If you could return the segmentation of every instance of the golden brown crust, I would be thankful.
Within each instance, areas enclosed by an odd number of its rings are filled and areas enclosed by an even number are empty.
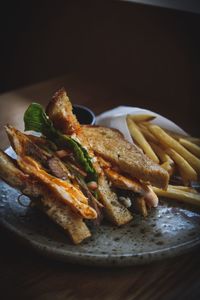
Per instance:
[[[16,166],[15,162],[5,153],[0,149],[0,178],[1,178],[10,185],[19,189],[21,189],[25,188],[25,183],[29,176],[25,174],[19,169]]]
[[[103,174],[99,176],[99,191],[102,203],[103,203],[105,209],[104,210],[106,215],[111,222],[118,226],[123,225],[131,221],[133,217],[127,208],[122,204],[118,201],[118,198],[116,194],[111,190],[108,182],[104,175]]]
[[[0,149],[0,177],[9,184],[14,187],[18,189],[25,194],[30,197],[36,197],[40,196],[41,200],[40,203],[34,200],[34,203],[42,210],[57,224],[64,229],[64,230],[75,244],[79,243],[91,235],[89,230],[87,226],[84,222],[82,218],[74,213],[72,211],[68,206],[60,201],[55,199],[49,191],[49,189],[44,187],[42,183],[36,180],[34,180],[17,168],[13,161],[4,153]],[[10,126],[7,126],[7,131],[11,143],[17,154],[29,149],[29,137]]]
[[[47,112],[50,118],[54,122],[54,126],[59,129],[65,134],[76,134],[79,140],[84,147],[86,147],[89,154],[92,158],[94,155],[93,150],[88,143],[88,139],[77,120],[72,111],[72,107],[69,99],[66,94],[65,90],[62,89],[56,93],[47,109]],[[97,161],[93,163],[93,165],[99,175],[100,174],[98,183],[101,199],[104,206],[104,210],[108,219],[113,223],[117,225],[125,224],[131,220],[132,216],[128,209],[123,206],[118,200],[117,194],[112,191],[100,166]],[[62,120],[62,124],[59,124],[60,120]]]
[[[38,206],[41,210],[45,212],[52,221],[60,226],[67,233],[74,244],[78,244],[80,243],[85,239],[91,236],[91,234],[87,226],[83,221],[81,217],[80,217],[74,213],[72,211],[69,207],[59,201],[55,200],[51,197],[48,196],[50,195],[44,195],[36,206]]]
[[[60,130],[60,131],[70,135],[76,132],[80,129],[80,125],[76,118],[76,117],[72,112],[72,106],[71,104],[64,88],[61,89],[55,93],[53,97],[47,106],[46,111],[47,114],[53,123],[55,127],[56,128]]]
[[[82,128],[84,133],[87,137],[90,144],[95,153],[101,156],[115,165],[118,166],[121,171],[127,173],[132,176],[143,181],[148,182],[155,186],[165,189],[168,185],[169,177],[168,173],[161,167],[146,156],[142,152],[136,145],[131,144],[125,140],[119,131],[104,127],[83,126]]]

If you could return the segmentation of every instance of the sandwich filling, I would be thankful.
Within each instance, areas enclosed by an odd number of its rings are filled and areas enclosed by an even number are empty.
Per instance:
[[[154,184],[159,187],[166,188],[168,181],[168,173],[144,155],[135,147],[125,141],[120,133],[109,128],[81,126],[72,111],[72,105],[63,89],[56,93],[48,105],[45,112],[40,104],[32,103],[25,112],[24,117],[25,131],[31,131],[39,133],[39,135],[25,134],[11,126],[7,125],[6,130],[11,145],[17,154],[17,158],[15,161],[0,152],[0,176],[7,182],[31,198],[33,204],[44,211],[51,219],[66,231],[75,245],[91,235],[88,224],[85,220],[89,220],[99,225],[104,215],[112,224],[120,226],[132,221],[135,209],[139,211],[145,218],[148,214],[148,208],[158,206],[158,198],[152,189],[150,184]]]

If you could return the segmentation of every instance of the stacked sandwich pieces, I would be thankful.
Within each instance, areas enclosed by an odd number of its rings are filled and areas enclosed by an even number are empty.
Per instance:
[[[63,228],[76,245],[91,235],[90,231],[87,225],[88,221],[99,224],[104,216],[114,225],[124,225],[133,219],[132,205],[137,208],[145,217],[149,208],[157,206],[158,198],[152,190],[150,184],[163,189],[167,188],[169,177],[166,171],[143,154],[140,149],[124,140],[122,134],[115,130],[103,127],[91,126],[81,126],[72,111],[72,106],[64,89],[60,89],[54,96],[48,105],[45,113],[39,104],[32,103],[24,114],[25,130],[42,133],[40,137],[30,134],[25,134],[7,124],[6,129],[11,145],[17,154],[17,159],[13,160],[0,150],[0,177],[10,185],[16,188],[32,199],[32,205],[41,209],[56,223]]]

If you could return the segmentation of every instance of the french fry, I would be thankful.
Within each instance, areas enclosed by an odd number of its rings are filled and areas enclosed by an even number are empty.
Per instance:
[[[143,196],[139,196],[141,197],[137,197],[136,200],[136,205],[138,210],[141,215],[145,218],[149,215],[148,214],[146,203]]]
[[[168,129],[162,128],[162,129],[172,137],[177,140],[179,140],[181,138],[186,138],[187,136],[186,135],[175,132]]]
[[[197,145],[188,140],[181,138],[179,140],[180,144],[184,146],[187,149],[193,154],[199,158],[200,158],[200,146]]]
[[[153,187],[154,192],[159,196],[165,197],[171,199],[175,199],[178,201],[185,203],[191,204],[200,207],[200,194],[198,193],[191,192],[185,191],[181,189],[176,188],[170,185],[168,185],[168,189],[167,190],[163,190],[155,187]]]
[[[161,166],[171,175],[173,174],[174,170],[174,162],[166,152],[158,145],[154,143],[150,142],[150,144],[156,154],[159,158],[162,163]]]
[[[146,122],[154,120],[156,117],[156,116],[148,114],[130,115],[132,114],[129,115],[129,116],[133,121],[137,123],[142,122]]]
[[[198,194],[198,191],[193,188],[186,186],[179,186],[181,185],[177,186],[172,185],[172,186],[170,187],[175,189],[184,191]]]
[[[153,134],[159,139],[160,143],[161,143],[166,147],[172,148],[173,149],[187,161],[198,173],[199,175],[200,171],[200,159],[199,159],[192,154],[179,143],[178,141],[173,138],[157,125],[149,125],[148,127]]]
[[[176,133],[170,130],[166,129],[164,129],[167,133],[175,139],[178,140],[181,138],[182,138],[191,142],[195,144],[200,146],[200,138],[193,137],[189,135],[179,134],[181,133]]]
[[[139,123],[137,124],[140,130],[145,137],[149,142],[157,143],[157,139],[156,138],[148,129],[148,127],[146,127],[143,123]]]
[[[185,183],[187,184],[192,181],[197,181],[197,174],[196,172],[186,160],[179,154],[174,150],[169,148],[167,149],[166,150],[167,154],[172,158],[177,165],[178,168],[182,178],[184,182]]]
[[[163,162],[169,162],[169,164],[173,164],[174,163],[173,161],[167,153],[158,145],[154,143],[150,142],[150,144],[154,151],[161,161],[161,162],[165,163]]]
[[[192,136],[186,136],[188,137],[184,137],[184,138],[193,143],[199,146],[200,146],[200,138],[190,137]]]
[[[136,124],[128,115],[127,118],[127,124],[130,131],[132,137],[136,142],[142,149],[147,156],[157,163],[159,163],[159,159],[158,158],[155,154],[153,150],[145,138]]]

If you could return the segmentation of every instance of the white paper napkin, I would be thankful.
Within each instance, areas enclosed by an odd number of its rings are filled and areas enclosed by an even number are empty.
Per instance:
[[[133,141],[129,132],[126,120],[126,115],[129,114],[139,115],[140,114],[149,114],[154,115],[157,117],[152,121],[150,121],[154,124],[156,124],[164,128],[173,131],[180,134],[187,135],[187,133],[183,130],[180,127],[170,120],[164,117],[163,116],[149,110],[144,109],[136,107],[124,106],[120,106],[105,112],[96,117],[96,124],[112,128],[115,128],[121,131],[126,139],[130,142],[133,143]]]

